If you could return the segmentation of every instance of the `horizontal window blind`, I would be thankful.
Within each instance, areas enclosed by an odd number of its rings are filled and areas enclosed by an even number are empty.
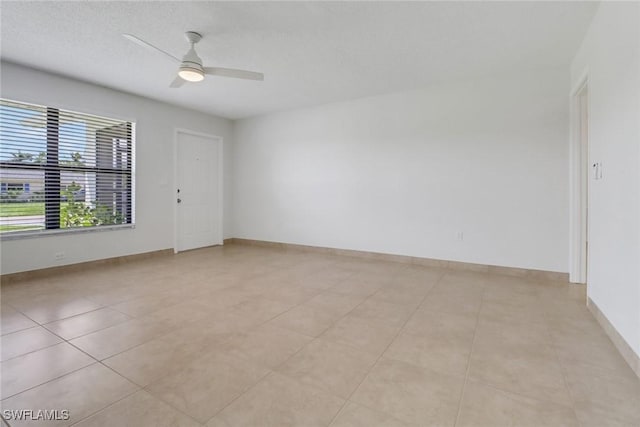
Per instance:
[[[0,231],[2,235],[21,233],[36,233],[45,230],[60,230],[131,224],[134,220],[133,191],[134,152],[133,123],[124,121],[4,99],[0,99]]]

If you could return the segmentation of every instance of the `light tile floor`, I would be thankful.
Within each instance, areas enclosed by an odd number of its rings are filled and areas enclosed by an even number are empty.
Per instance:
[[[70,419],[53,422],[36,421],[32,425],[123,426],[438,426],[640,426],[640,383],[585,307],[585,287],[461,271],[445,270],[335,256],[229,244],[165,257],[87,270],[2,286],[2,410],[69,410]],[[10,420],[12,427],[29,424]]]

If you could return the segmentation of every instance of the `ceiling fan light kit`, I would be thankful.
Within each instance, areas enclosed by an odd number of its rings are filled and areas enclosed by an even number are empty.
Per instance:
[[[183,63],[180,67],[178,74],[183,80],[191,82],[198,82],[204,80],[204,71],[196,67],[190,65],[186,65],[183,61]]]
[[[133,42],[148,49],[161,53],[174,61],[179,63],[178,75],[174,81],[169,86],[175,88],[180,87],[185,82],[198,82],[204,80],[205,75],[211,75],[260,81],[264,80],[264,74],[250,71],[213,67],[203,67],[201,58],[197,54],[195,50],[195,44],[202,40],[202,35],[193,31],[189,31],[185,33],[186,40],[190,43],[190,48],[181,60],[169,53],[131,34],[123,34],[124,37]]]

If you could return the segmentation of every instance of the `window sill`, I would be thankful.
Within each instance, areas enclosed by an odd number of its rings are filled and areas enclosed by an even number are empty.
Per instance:
[[[61,236],[75,234],[93,233],[113,231],[128,229],[134,229],[136,224],[125,224],[123,225],[104,226],[94,227],[75,228],[51,230],[40,230],[9,233],[0,235],[0,241],[20,240],[23,239],[48,237],[53,236]]]

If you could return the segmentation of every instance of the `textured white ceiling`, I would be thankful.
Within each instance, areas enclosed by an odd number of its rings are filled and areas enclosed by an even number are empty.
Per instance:
[[[229,118],[240,118],[269,112],[421,87],[440,81],[555,66],[568,66],[597,7],[594,2],[221,2],[199,1],[167,2],[143,1],[41,2],[1,1],[1,54],[3,59]],[[206,65],[254,70],[265,73],[264,83],[210,76],[203,82],[176,89],[167,88],[176,73],[175,64],[124,39],[121,33],[132,33],[179,57],[188,49],[182,33],[194,29],[205,36],[196,48]]]

